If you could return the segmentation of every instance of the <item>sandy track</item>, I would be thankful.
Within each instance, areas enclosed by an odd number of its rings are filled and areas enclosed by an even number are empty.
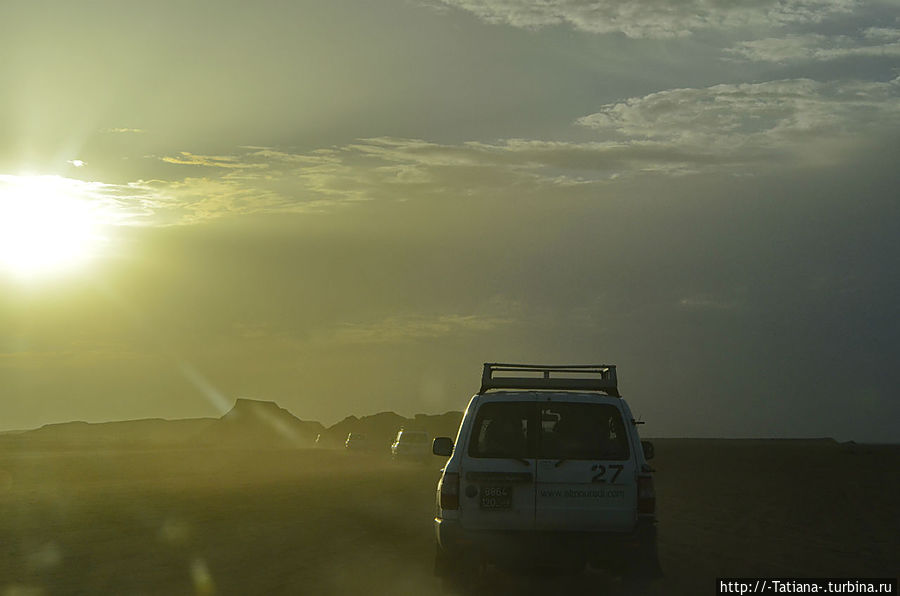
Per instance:
[[[431,573],[433,546],[431,527],[433,494],[438,465],[397,465],[384,458],[326,450],[246,451],[193,451],[0,453],[0,594],[424,594],[438,591]],[[712,594],[716,575],[805,576],[891,576],[898,570],[900,519],[896,508],[900,447],[839,446],[831,442],[771,442],[659,440],[656,460],[660,521],[660,554],[666,577],[642,586],[630,586],[611,573],[592,569],[580,578],[548,577],[517,578],[491,569],[483,586],[492,593],[552,594],[578,591],[605,594]]]

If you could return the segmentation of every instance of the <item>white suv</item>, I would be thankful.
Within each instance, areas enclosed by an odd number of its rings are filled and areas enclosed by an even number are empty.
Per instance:
[[[423,431],[414,431],[401,428],[398,432],[394,441],[391,446],[391,451],[392,457],[396,460],[403,458],[423,460],[427,458],[429,454],[429,447],[428,434]]]
[[[542,565],[580,572],[586,563],[611,567],[625,576],[654,576],[660,573],[656,548],[655,495],[651,468],[646,461],[652,457],[653,445],[640,440],[635,421],[626,402],[619,396],[614,365],[544,366],[485,363],[481,389],[471,400],[460,424],[455,446],[449,436],[434,439],[433,454],[449,457],[438,485],[434,524],[437,541],[435,574],[452,583],[472,577],[489,562],[505,566]]]

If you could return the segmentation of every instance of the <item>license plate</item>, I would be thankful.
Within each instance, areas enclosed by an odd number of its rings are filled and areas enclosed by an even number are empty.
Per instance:
[[[482,486],[480,492],[480,508],[485,509],[507,509],[511,508],[512,502],[512,486]]]

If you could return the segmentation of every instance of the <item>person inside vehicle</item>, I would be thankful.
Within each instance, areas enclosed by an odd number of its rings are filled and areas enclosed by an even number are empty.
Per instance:
[[[605,459],[622,459],[628,456],[627,445],[625,441],[625,434],[617,417],[609,417],[602,429],[600,435],[600,446],[601,457]]]
[[[505,417],[499,417],[490,421],[485,433],[484,450],[485,454],[496,456],[522,457],[526,450],[526,443],[521,420],[517,418]]]

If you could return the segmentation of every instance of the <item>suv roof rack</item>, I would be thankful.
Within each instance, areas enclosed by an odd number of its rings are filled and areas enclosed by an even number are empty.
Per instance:
[[[484,363],[480,394],[492,389],[557,390],[599,391],[615,397],[620,397],[617,387],[616,369],[615,365],[541,365],[490,363]],[[542,377],[530,376],[494,376],[495,372],[514,373],[542,373]],[[578,376],[561,376],[552,377],[551,372],[555,375],[565,374]]]

